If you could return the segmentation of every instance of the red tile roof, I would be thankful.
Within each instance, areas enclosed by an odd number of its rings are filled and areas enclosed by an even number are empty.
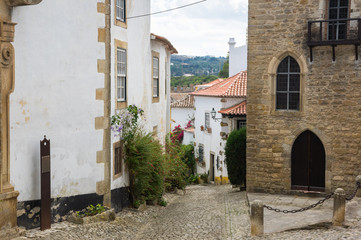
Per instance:
[[[223,81],[225,79],[220,78],[218,79],[216,79],[210,82],[204,84],[198,85],[195,86],[200,89],[204,89],[204,88],[212,86]]]
[[[229,115],[233,116],[246,115],[246,101],[244,101],[239,104],[237,104],[227,109],[224,109],[217,112],[221,113],[223,115]]]
[[[187,96],[179,100],[172,103],[170,104],[171,108],[193,108],[194,106],[194,96],[188,95]]]
[[[227,97],[246,97],[247,87],[247,71],[241,71],[241,72],[216,84],[210,87],[191,93],[192,95],[199,96],[206,96]]]

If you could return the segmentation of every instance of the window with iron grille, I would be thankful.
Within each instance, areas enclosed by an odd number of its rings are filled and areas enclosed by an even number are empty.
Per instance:
[[[153,57],[153,97],[159,97],[159,58],[157,57]]]
[[[204,158],[204,149],[203,144],[199,144],[198,149],[198,160],[200,163],[203,162]]]
[[[122,145],[120,142],[114,145],[114,175],[120,174],[122,171],[122,162],[123,150]]]
[[[300,68],[296,60],[290,56],[289,56],[282,60],[282,61],[279,65],[277,70],[276,89],[276,109],[281,110],[299,110],[300,106]]]
[[[210,127],[210,113],[205,113],[205,129],[211,128]]]
[[[126,50],[121,48],[117,48],[117,100],[120,101],[126,101],[126,78],[127,66],[126,68],[127,61]]]
[[[347,0],[330,0],[329,3],[329,20],[338,20],[347,19],[349,15],[349,1]],[[341,40],[346,39],[347,31],[347,21],[330,21],[328,27],[328,39],[331,40]]]
[[[237,129],[242,129],[240,128],[246,127],[246,117],[242,117],[244,118],[237,120]]]
[[[121,21],[124,22],[125,22],[125,17],[126,19],[125,12],[125,1],[127,0],[116,0],[116,19]]]

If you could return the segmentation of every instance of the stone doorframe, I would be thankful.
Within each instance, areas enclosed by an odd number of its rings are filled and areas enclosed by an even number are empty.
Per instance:
[[[14,187],[10,183],[10,169],[9,142],[10,144],[9,133],[9,95],[13,92],[15,84],[14,61],[14,46],[10,43],[14,41],[15,26],[16,24],[11,21],[12,9],[17,6],[34,5],[39,3],[43,0],[0,0],[0,80],[0,144],[1,148],[0,153],[0,229],[11,227],[15,227],[17,224],[17,215],[16,211],[18,191],[14,191]]]

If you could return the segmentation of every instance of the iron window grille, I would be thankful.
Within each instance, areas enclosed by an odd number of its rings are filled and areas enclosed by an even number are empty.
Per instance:
[[[205,113],[205,129],[211,128],[210,127],[210,113]]]
[[[121,173],[122,169],[122,147],[120,146],[114,148],[114,175]]]
[[[290,56],[288,56],[280,63],[277,70],[276,89],[276,110],[299,110],[300,106],[300,68],[296,60]]]
[[[158,97],[159,95],[159,58],[157,57],[153,57],[153,97]]]
[[[199,144],[198,149],[198,160],[200,163],[203,162],[204,158],[204,149],[203,144]]]
[[[125,10],[125,0],[116,0],[116,19],[121,21],[124,22],[125,22],[126,17]]]
[[[242,129],[240,128],[246,127],[246,118],[244,117],[241,119],[237,120],[237,129]]]
[[[117,100],[120,101],[126,101],[126,73],[127,69],[126,65],[127,63],[126,58],[126,50],[121,48],[117,48]]]

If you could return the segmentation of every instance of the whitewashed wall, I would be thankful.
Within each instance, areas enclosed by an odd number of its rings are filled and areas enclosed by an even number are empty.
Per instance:
[[[180,125],[183,129],[184,128],[187,126],[188,121],[192,119],[193,118],[195,113],[194,108],[171,108],[171,119],[174,121],[171,121],[171,129],[173,130],[175,126],[176,126]]]
[[[234,38],[230,38],[229,43],[228,41],[229,47],[229,77],[233,76],[241,71],[247,70],[247,46],[245,45],[238,47],[234,46],[236,45]]]
[[[104,75],[97,72],[97,59],[105,59],[104,44],[98,43],[98,27],[104,27],[104,15],[97,13],[97,1],[81,0],[50,0],[31,7],[18,7],[13,9],[13,21],[17,23],[15,42],[15,91],[10,96],[10,146],[11,168],[11,182],[20,193],[18,201],[40,199],[40,142],[45,134],[51,141],[51,196],[56,197],[92,193],[96,192],[96,182],[103,180],[104,174],[103,166],[96,163],[96,151],[101,150],[103,142],[103,131],[95,129],[94,118],[103,115],[104,102],[95,100],[95,90],[104,86]]]
[[[140,123],[147,132],[152,132],[154,126],[158,126],[158,139],[163,143],[167,133],[170,131],[170,107],[169,103],[170,95],[170,53],[166,50],[164,45],[154,40],[151,40],[150,31],[150,16],[137,18],[127,19],[127,28],[114,25],[114,11],[112,11],[112,18],[111,39],[113,44],[115,39],[128,43],[127,54],[127,101],[128,105],[134,104],[144,110],[145,121]],[[159,66],[159,73],[160,85],[159,92],[160,94],[158,103],[152,103],[152,50],[160,53]],[[141,15],[150,11],[150,0],[132,0],[127,2],[127,16],[129,17]],[[123,168],[123,175],[115,180],[113,177],[113,162],[114,158],[113,153],[113,144],[111,151],[112,170],[111,168],[112,181],[111,185],[112,189],[129,186],[129,177],[125,168]],[[111,56],[111,75],[112,81],[111,94],[112,114],[115,114],[115,93],[116,88],[115,73],[115,48],[112,43]],[[113,137],[113,143],[120,140],[117,138]]]
[[[212,133],[209,133],[205,130],[201,132],[201,126],[205,126],[205,113],[208,112],[210,113],[213,107],[217,111],[222,108],[222,103],[219,98],[215,97],[209,97],[195,96],[195,134],[196,150],[196,154],[198,153],[198,149],[199,143],[204,144],[204,156],[203,160],[205,163],[205,168],[201,164],[197,164],[197,174],[207,173],[210,169],[210,157],[211,151],[215,156],[215,161],[218,155],[222,162],[221,167],[223,168],[222,171],[217,170],[216,165],[216,161],[214,162],[215,172],[215,177],[222,175],[223,176],[228,176],[225,168],[223,164],[224,160],[224,154],[220,156],[219,151],[223,150],[224,141],[221,139],[220,134],[221,130],[220,121],[214,121],[210,116],[210,126],[212,130]],[[219,118],[222,116],[218,113],[216,117]]]
[[[211,151],[215,156],[214,168],[215,166],[215,178],[221,175],[224,177],[228,176],[227,170],[224,161],[225,160],[224,149],[226,141],[221,138],[220,132],[229,132],[228,128],[226,129],[220,125],[221,119],[219,119],[216,121],[210,117],[210,126],[212,130],[212,133],[208,133],[207,130],[201,131],[201,126],[205,125],[205,112],[211,112],[213,107],[217,113],[215,118],[222,118],[221,114],[217,112],[222,109],[228,108],[245,100],[244,98],[227,98],[222,102],[220,97],[213,97],[195,96],[195,139],[196,145],[196,154],[198,154],[198,149],[199,143],[204,144],[204,154],[205,168],[201,164],[197,164],[197,171],[199,174],[203,173],[207,173],[210,169],[210,157]],[[222,171],[216,168],[216,163],[217,155],[221,162],[220,167],[222,167]],[[224,122],[233,121],[226,118],[221,120]],[[224,153],[220,155],[220,151]]]

